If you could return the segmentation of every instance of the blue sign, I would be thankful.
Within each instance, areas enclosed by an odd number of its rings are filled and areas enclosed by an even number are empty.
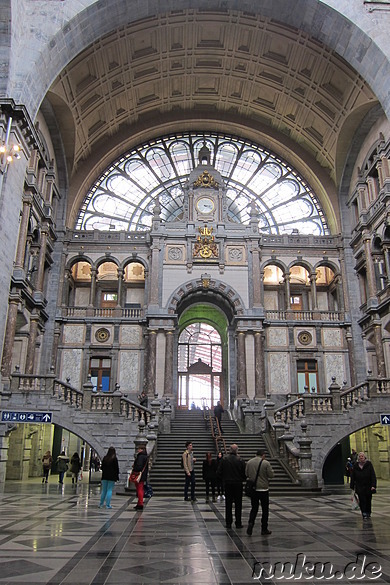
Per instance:
[[[4,422],[27,423],[52,423],[52,412],[42,412],[20,411],[2,411],[1,421]]]
[[[381,414],[380,417],[380,423],[383,425],[390,425],[390,414]]]

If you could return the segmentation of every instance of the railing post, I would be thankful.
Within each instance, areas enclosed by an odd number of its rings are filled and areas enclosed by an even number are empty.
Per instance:
[[[301,427],[303,435],[298,441],[300,449],[299,458],[299,472],[298,476],[302,486],[308,488],[318,488],[318,479],[316,474],[312,468],[312,452],[311,447],[312,441],[307,435],[307,430],[308,424],[304,421],[301,422]]]
[[[259,400],[255,399],[253,409],[253,433],[256,434],[260,433],[262,430],[262,424],[261,420],[262,408],[260,403]]]
[[[164,404],[160,409],[161,417],[159,423],[159,432],[162,434],[171,434],[171,418],[172,408],[170,403],[170,399],[167,397]]]
[[[121,412],[121,406],[120,402],[121,402],[122,393],[120,390],[120,386],[117,382],[117,384],[115,384],[115,389],[113,393],[112,394],[113,399],[112,408],[112,412],[120,414]]]
[[[94,393],[93,389],[93,385],[91,381],[91,377],[92,376],[88,375],[87,381],[83,386],[83,393],[84,395],[83,406],[85,410],[91,411],[92,401],[92,394]]]
[[[332,377],[332,382],[330,386],[329,387],[329,391],[332,397],[332,411],[335,412],[341,412],[341,399],[340,395],[341,391],[341,387],[336,383],[336,377]]]

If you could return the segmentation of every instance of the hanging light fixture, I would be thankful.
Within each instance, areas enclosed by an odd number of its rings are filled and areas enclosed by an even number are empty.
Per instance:
[[[6,173],[9,164],[10,164],[16,159],[20,159],[20,153],[21,149],[20,145],[16,143],[12,144],[9,143],[10,136],[12,123],[12,117],[9,117],[8,120],[6,133],[5,140],[0,143],[0,170],[2,174]]]

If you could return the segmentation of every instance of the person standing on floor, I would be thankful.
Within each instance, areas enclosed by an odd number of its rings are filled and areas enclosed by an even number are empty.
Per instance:
[[[112,494],[115,482],[119,480],[119,466],[114,447],[110,447],[108,450],[101,463],[102,475],[102,487],[99,508],[104,508],[104,502],[106,502],[106,508],[110,509],[112,508],[111,503]]]
[[[49,450],[47,451],[46,451],[42,459],[43,472],[43,476],[42,483],[48,483],[48,478],[52,463],[52,458],[50,450]]]
[[[66,456],[65,451],[62,451],[60,455],[58,457],[56,462],[58,473],[59,471],[59,484],[63,484],[64,475],[68,468],[69,458]]]
[[[75,452],[72,457],[70,461],[70,469],[72,476],[72,483],[73,485],[77,484],[78,478],[79,473],[81,469],[81,461],[78,452]]]
[[[139,445],[137,449],[136,455],[132,469],[133,472],[142,472],[141,478],[139,482],[135,484],[138,499],[137,504],[133,509],[139,510],[143,510],[144,506],[143,504],[144,498],[144,485],[147,480],[148,470],[148,458],[145,445]]]
[[[233,502],[235,509],[235,522],[236,528],[242,528],[242,507],[243,483],[246,479],[245,472],[245,462],[239,457],[237,444],[230,445],[230,454],[223,458],[217,473],[224,483],[225,493],[225,514],[226,528],[230,529],[232,527],[233,515]]]
[[[194,465],[196,461],[193,454],[193,446],[191,441],[186,441],[186,448],[182,455],[182,466],[184,470],[185,474],[184,496],[184,500],[187,501],[189,500],[188,495],[188,491],[190,487],[191,501],[196,502],[195,491],[195,476]]]
[[[220,402],[219,400],[214,408],[214,415],[216,419],[218,422],[220,433],[223,434],[223,432],[221,424],[222,415],[224,411],[224,410]]]
[[[211,485],[212,497],[213,502],[217,501],[216,500],[216,478],[217,464],[216,460],[212,458],[211,452],[206,452],[206,459],[203,460],[202,467],[202,477],[205,482],[206,486],[206,502],[210,501],[209,500],[210,488]]]
[[[353,466],[351,474],[350,488],[355,491],[359,499],[359,504],[364,521],[371,517],[372,500],[372,496],[376,491],[376,476],[374,468],[371,462],[366,457],[365,452],[359,452],[357,461]]]
[[[217,496],[217,500],[223,499],[225,498],[224,494],[224,490],[223,481],[218,472],[219,467],[223,459],[223,455],[221,451],[219,451],[217,455],[216,461],[217,463],[217,471],[216,475],[217,479],[216,480]]]
[[[272,533],[268,529],[269,507],[269,480],[274,477],[274,473],[270,463],[266,459],[266,455],[264,450],[258,450],[255,457],[247,462],[245,471],[246,477],[254,482],[256,479],[255,492],[251,499],[251,508],[247,530],[247,535],[252,535],[254,525],[260,503],[262,508],[261,529],[261,535],[268,535]]]

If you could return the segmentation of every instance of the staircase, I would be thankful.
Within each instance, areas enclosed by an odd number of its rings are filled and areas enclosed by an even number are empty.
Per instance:
[[[171,425],[171,435],[159,435],[158,442],[157,456],[150,474],[149,480],[153,488],[154,496],[167,497],[183,497],[184,487],[184,472],[180,465],[182,455],[187,440],[192,440],[194,456],[197,460],[195,464],[196,486],[196,494],[198,498],[205,497],[205,484],[202,478],[202,463],[208,450],[215,456],[215,446],[209,427],[204,421],[203,412],[199,410],[185,411],[177,410]],[[254,457],[258,448],[267,451],[262,435],[253,435],[241,434],[235,422],[228,419],[225,412],[222,423],[227,450],[232,443],[238,444],[240,456],[246,461]],[[309,495],[316,492],[310,492],[293,483],[285,470],[276,458],[268,458],[276,475],[271,483],[272,496]]]

